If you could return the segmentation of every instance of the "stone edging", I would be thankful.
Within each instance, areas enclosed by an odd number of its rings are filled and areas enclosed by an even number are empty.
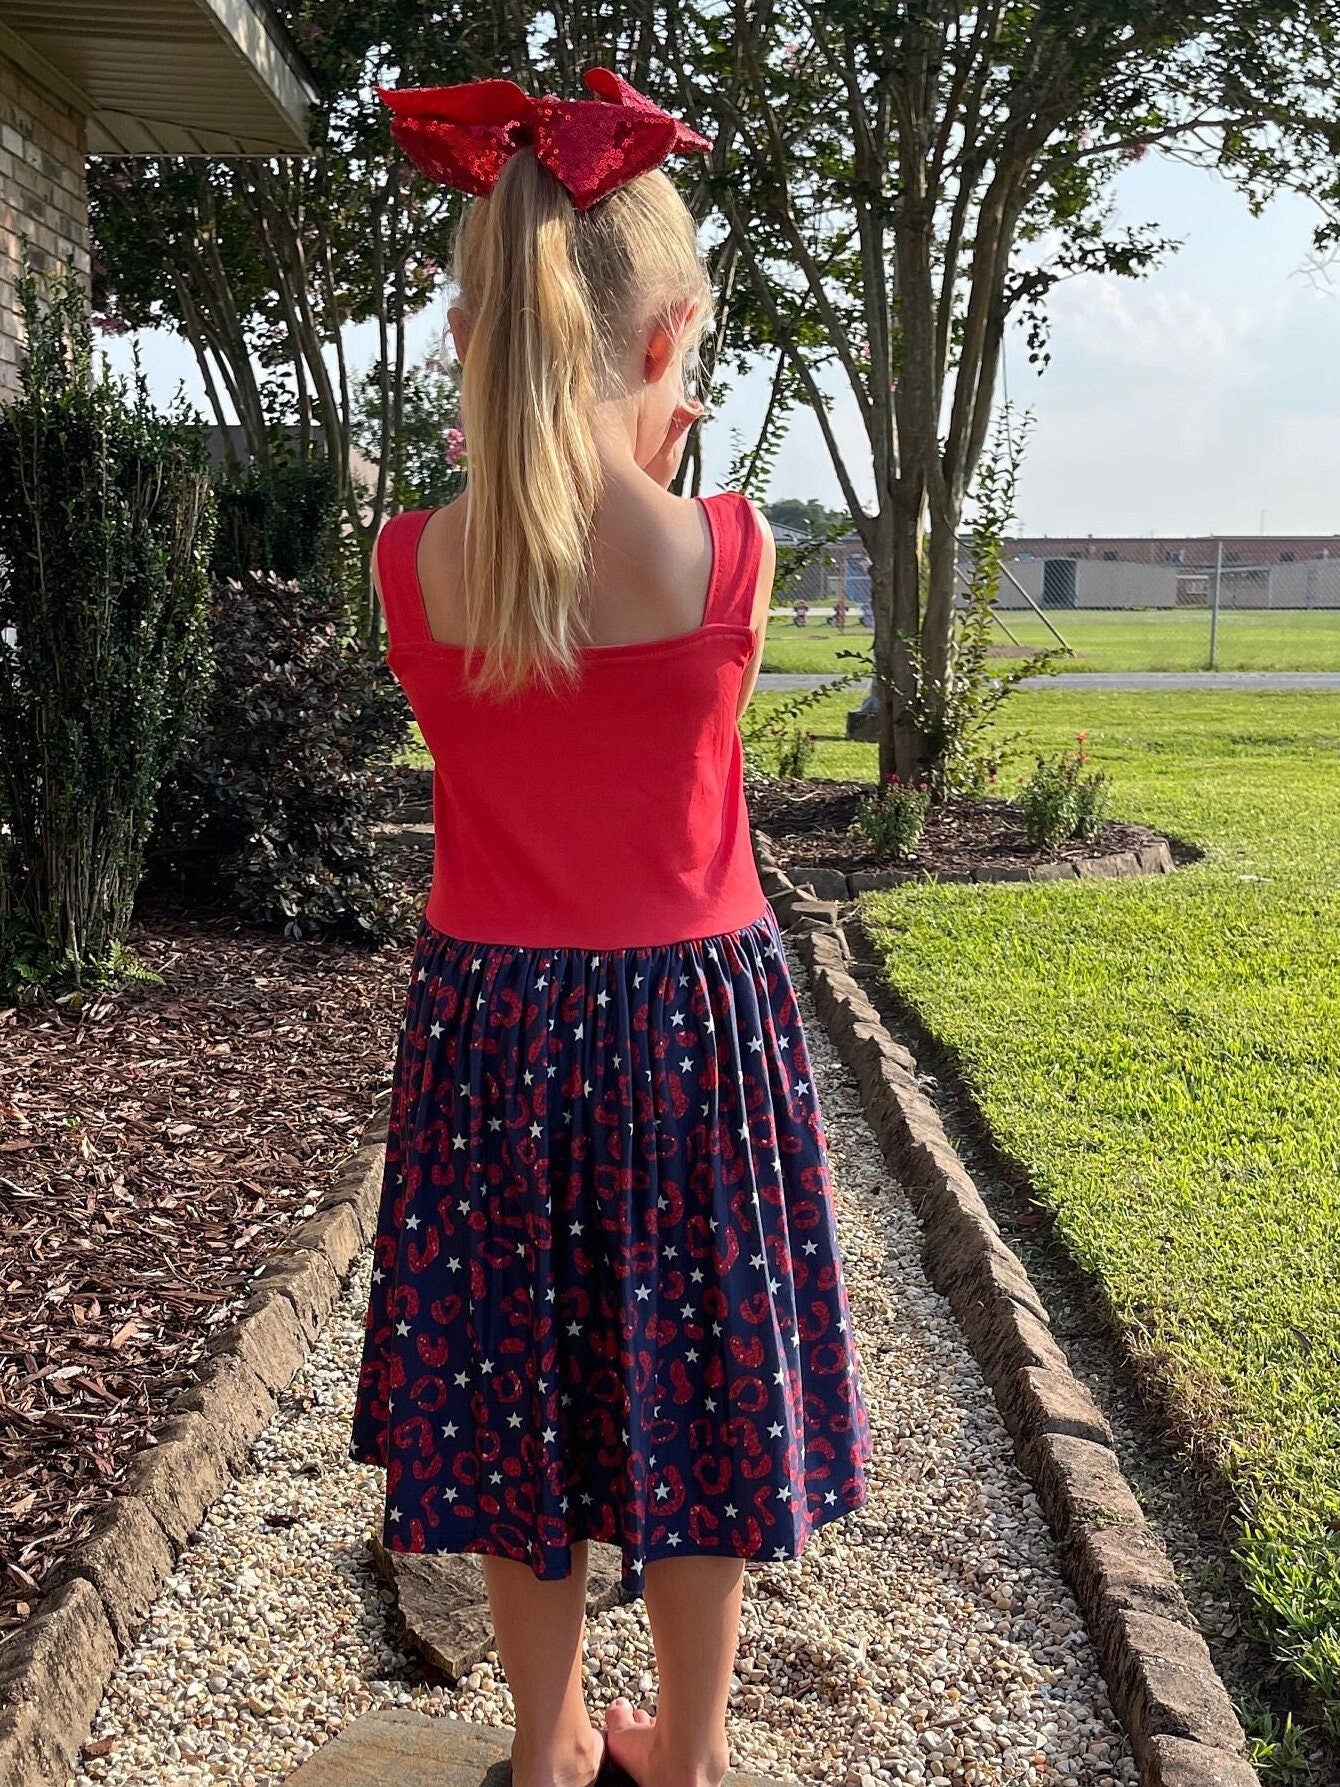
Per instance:
[[[1018,1256],[1008,1247],[917,1079],[915,1058],[891,1037],[876,1008],[847,968],[850,952],[835,903],[806,895],[778,865],[766,835],[755,827],[753,847],[764,891],[807,965],[815,1007],[837,1051],[858,1082],[865,1114],[892,1170],[910,1193],[922,1225],[922,1257],[930,1282],[950,1301],[1053,1530],[1062,1568],[1091,1634],[1115,1710],[1129,1734],[1144,1787],[1260,1787],[1258,1774],[1245,1757],[1245,1735],[1160,1541],[1122,1473],[1107,1420],[1074,1374],[1050,1330],[1049,1317]]]
[[[1138,875],[1171,873],[1176,867],[1167,840],[1162,839],[1137,849],[1079,858],[1067,858],[1035,865],[982,865],[971,871],[941,873],[894,868],[844,871],[829,864],[793,863],[785,872],[793,885],[810,887],[819,899],[844,901],[864,891],[916,882],[979,883],[1025,883],[1073,880],[1125,878]],[[775,862],[775,849],[765,831],[756,827],[755,837],[765,840]]]
[[[293,1231],[254,1279],[248,1300],[233,1323],[210,1338],[195,1378],[174,1400],[159,1439],[132,1457],[121,1493],[101,1512],[89,1537],[54,1569],[45,1597],[27,1621],[0,1649],[0,1787],[60,1787],[67,1780],[123,1653],[132,1644],[181,1551],[276,1413],[278,1393],[290,1383],[309,1352],[355,1260],[372,1239],[379,1202],[390,1100],[382,1097],[356,1149],[309,1219]]]

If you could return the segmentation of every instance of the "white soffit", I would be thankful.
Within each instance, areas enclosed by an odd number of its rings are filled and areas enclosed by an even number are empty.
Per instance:
[[[89,154],[243,156],[307,152],[306,111],[316,95],[300,57],[266,0],[0,0],[0,50],[86,115]]]

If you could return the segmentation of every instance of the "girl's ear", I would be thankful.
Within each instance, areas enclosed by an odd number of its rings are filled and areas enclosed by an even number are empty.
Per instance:
[[[674,333],[664,322],[657,320],[650,325],[644,353],[643,378],[645,384],[656,384],[674,366],[677,356],[677,341]]]

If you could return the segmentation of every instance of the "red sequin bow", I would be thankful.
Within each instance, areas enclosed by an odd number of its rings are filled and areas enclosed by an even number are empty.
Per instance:
[[[595,99],[567,100],[551,94],[535,98],[509,79],[489,79],[445,87],[413,89],[375,88],[380,99],[392,110],[391,136],[420,170],[438,183],[478,195],[490,192],[508,158],[523,146],[532,146],[538,158],[567,189],[577,210],[585,210],[610,191],[660,163],[671,153],[712,148],[709,140],[668,115],[610,69],[589,68],[581,77]]]

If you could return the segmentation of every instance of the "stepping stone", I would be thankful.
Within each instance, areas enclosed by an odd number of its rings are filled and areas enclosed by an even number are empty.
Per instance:
[[[369,1553],[380,1575],[395,1589],[403,1639],[420,1654],[429,1668],[455,1682],[483,1660],[495,1643],[486,1589],[478,1553],[424,1554],[391,1551],[374,1536],[369,1539]],[[595,1541],[589,1546],[587,1612],[591,1618],[623,1599],[619,1548]]]
[[[511,1775],[509,1760],[513,1729],[425,1715],[408,1709],[396,1708],[366,1714],[354,1720],[343,1732],[317,1750],[288,1780],[288,1787],[510,1787]],[[800,1787],[795,1781],[771,1782],[757,1775],[733,1772],[726,1777],[725,1787]]]

